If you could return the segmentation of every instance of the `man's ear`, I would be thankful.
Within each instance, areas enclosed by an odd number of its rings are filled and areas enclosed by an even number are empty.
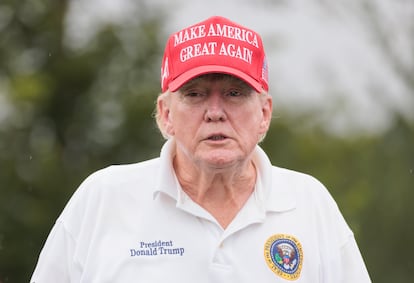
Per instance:
[[[173,136],[174,134],[172,119],[172,116],[170,110],[170,98],[166,96],[159,96],[157,100],[157,106],[158,110],[159,118],[161,125],[159,126],[163,127],[164,132],[166,132],[169,136]]]
[[[265,95],[267,96],[261,99],[263,99],[262,104],[262,120],[260,126],[260,128],[262,132],[262,134],[265,134],[268,130],[269,129],[272,118],[273,112],[273,106],[272,97],[268,94],[262,94],[260,95]]]

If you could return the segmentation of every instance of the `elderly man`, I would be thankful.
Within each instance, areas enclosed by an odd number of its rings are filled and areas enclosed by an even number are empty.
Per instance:
[[[272,115],[272,99],[268,92],[268,68],[261,38],[256,32],[222,17],[212,17],[171,35],[167,43],[161,69],[161,93],[157,100],[156,118],[160,131],[167,140],[158,158],[130,165],[112,166],[94,173],[82,183],[55,224],[42,251],[31,283],[80,282],[239,282],[307,282],[312,283],[371,282],[352,233],[325,187],[311,176],[273,166],[258,144],[268,131]]]

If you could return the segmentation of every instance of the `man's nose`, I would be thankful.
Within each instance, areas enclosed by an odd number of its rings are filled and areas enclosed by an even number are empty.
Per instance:
[[[205,116],[205,120],[210,122],[213,121],[224,121],[226,118],[226,114],[224,106],[224,101],[222,96],[220,92],[215,92],[210,94],[206,102]]]

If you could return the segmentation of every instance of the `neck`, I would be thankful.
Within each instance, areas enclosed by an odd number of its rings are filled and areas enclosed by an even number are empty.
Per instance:
[[[186,163],[180,162],[179,156],[174,159],[174,167],[179,182],[183,189],[191,199],[212,214],[223,228],[226,228],[231,222],[243,206],[253,192],[256,180],[256,170],[251,160],[232,168],[209,170],[203,170],[194,166],[185,166]]]

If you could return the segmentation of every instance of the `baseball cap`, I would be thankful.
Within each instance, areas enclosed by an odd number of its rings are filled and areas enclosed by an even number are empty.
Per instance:
[[[174,92],[178,90],[181,86],[190,80],[198,76],[209,73],[223,73],[232,75],[243,80],[259,93],[263,90],[268,91],[268,68],[262,40],[259,34],[250,29],[233,22],[226,18],[218,16],[213,16],[203,21],[183,29],[171,35],[168,40],[165,49],[161,70],[161,84],[162,92],[169,90]]]

